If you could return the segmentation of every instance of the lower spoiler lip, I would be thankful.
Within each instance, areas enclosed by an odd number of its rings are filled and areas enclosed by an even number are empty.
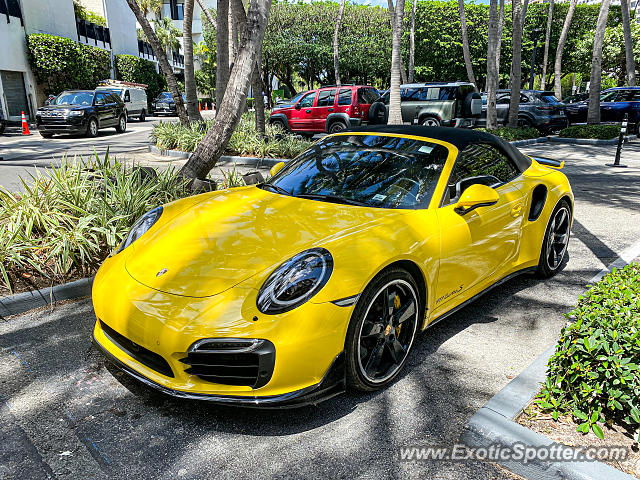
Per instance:
[[[549,167],[557,169],[561,169],[564,167],[565,163],[564,161],[560,161],[552,159],[541,157],[530,157],[538,163]]]

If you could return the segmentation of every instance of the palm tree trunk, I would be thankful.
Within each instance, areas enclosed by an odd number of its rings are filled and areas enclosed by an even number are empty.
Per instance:
[[[471,61],[467,26],[464,5],[464,0],[458,0],[459,13],[460,17],[462,38],[463,54],[466,69],[469,82],[474,84],[477,92],[476,78],[473,71],[473,67]]]
[[[232,0],[230,0],[229,17],[229,24],[230,46],[230,64],[232,67],[234,62],[237,54],[238,46],[238,37],[240,28],[238,28],[239,18],[239,12],[236,3]]]
[[[205,5],[203,0],[196,0],[211,27],[215,30],[216,28],[216,21],[211,12],[206,5]]]
[[[176,112],[182,125],[189,125],[189,120],[173,69],[170,65],[167,56],[166,51],[162,46],[148,20],[140,8],[135,0],[125,0],[134,14],[138,22],[141,26],[158,60],[160,68],[166,79],[169,90],[171,93],[176,106]]]
[[[487,129],[497,129],[496,91],[498,82],[498,75],[496,61],[498,42],[498,7],[497,0],[490,0],[487,55],[487,75],[486,79],[487,101]]]
[[[388,0],[390,8],[392,31],[392,48],[390,94],[389,107],[388,124],[393,125],[403,125],[401,109],[400,90],[402,65],[401,59],[402,22],[404,10],[404,0],[397,0],[394,13],[392,0]]]
[[[600,123],[600,101],[602,68],[602,55],[603,43],[610,3],[610,0],[602,0],[595,32],[590,81],[589,100],[587,119],[587,124],[596,124]]]
[[[524,0],[524,2],[522,12],[522,28],[524,29],[525,22],[526,20],[526,16],[529,0]]]
[[[621,0],[622,19],[625,47],[627,82],[631,87],[636,85],[636,70],[634,57],[632,35],[631,37],[630,17],[629,4],[628,0]]]
[[[410,45],[409,62],[408,83],[414,83],[415,67],[415,18],[416,14],[417,0],[413,0],[412,9],[410,31]]]
[[[408,79],[405,70],[401,53],[401,38],[400,39],[400,55],[398,60],[399,62],[399,67],[401,82],[402,84],[406,84]],[[393,4],[393,0],[387,0],[390,15],[391,27],[393,33],[396,23],[397,13],[394,8]],[[404,16],[404,0],[403,1],[403,8],[402,13],[400,17],[400,25],[399,27],[400,31],[400,35],[402,38],[402,23]]]
[[[540,90],[545,90],[546,86],[546,82],[547,68],[549,53],[550,42],[553,14],[554,4],[554,0],[550,0],[548,13],[546,30],[544,51],[542,73]]]
[[[563,26],[556,51],[554,71],[554,84],[555,96],[560,100],[562,99],[561,78],[562,57],[573,15],[575,11],[577,0],[571,0],[569,7]]]
[[[333,44],[333,56],[335,76],[335,84],[339,86],[341,85],[341,82],[339,70],[339,55],[338,46],[339,32],[343,14],[345,6],[345,0],[341,0],[339,8],[334,31]]]
[[[508,122],[508,127],[517,127],[520,98],[521,74],[522,40],[522,25],[521,18],[522,14],[521,5],[521,0],[513,0],[512,5],[513,44],[512,47],[512,63],[510,81],[511,88],[509,113]]]
[[[187,111],[190,121],[196,121],[203,122],[202,117],[199,112],[195,78],[193,48],[192,28],[194,4],[194,0],[184,0],[183,28],[184,67],[186,105]]]
[[[229,0],[217,0],[217,17],[216,40],[216,59],[217,63],[216,68],[216,111],[218,111],[223,101],[229,77],[229,30],[228,26],[229,6]]]
[[[231,72],[227,89],[219,108],[214,125],[207,133],[187,162],[180,171],[180,175],[189,178],[204,178],[214,166],[224,151],[240,118],[242,106],[246,101],[247,94],[258,52],[262,43],[271,7],[271,0],[252,0],[247,15],[247,19],[242,32],[238,53]]]
[[[504,6],[505,2],[504,0],[500,0],[499,3],[498,29],[497,38],[496,56],[495,59],[496,63],[497,81],[496,88],[499,88],[499,73],[500,69],[501,47],[502,37],[504,22]]]

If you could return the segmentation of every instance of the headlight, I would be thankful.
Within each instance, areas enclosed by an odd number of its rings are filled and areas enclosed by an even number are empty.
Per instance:
[[[281,264],[268,278],[260,290],[257,297],[257,306],[259,311],[266,314],[275,314],[287,312],[306,302],[312,297],[326,284],[330,277],[333,269],[333,260],[331,254],[324,248],[312,248],[298,254]]]
[[[125,239],[117,250],[119,252],[125,249],[139,238],[152,227],[161,216],[164,208],[160,206],[153,209],[146,213],[136,221]]]
[[[80,116],[84,115],[84,111],[80,110],[72,110],[68,112],[69,117],[70,116]]]

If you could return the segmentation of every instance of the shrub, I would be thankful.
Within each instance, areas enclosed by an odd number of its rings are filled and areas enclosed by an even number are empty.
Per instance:
[[[30,63],[37,82],[44,87],[44,93],[57,95],[62,91],[68,89],[94,89],[100,79],[109,78],[111,69],[110,53],[106,50],[75,42],[65,37],[61,37],[45,34],[32,34],[27,36],[27,42]]]
[[[629,429],[638,428],[640,421],[640,376],[638,364],[640,360],[640,264],[627,265],[623,270],[615,270],[593,286],[579,299],[577,307],[565,316],[576,320],[562,329],[556,350],[548,364],[548,376],[536,401],[544,411],[550,411],[556,420],[561,414],[572,414],[580,423],[576,430],[587,434],[590,429],[599,437],[603,437],[602,429],[598,424],[604,422],[624,425]]]
[[[515,128],[511,127],[501,127],[494,130],[488,130],[484,128],[479,128],[476,130],[487,132],[502,138],[507,141],[513,141],[530,139],[537,138],[541,136],[540,132],[536,129],[532,127],[519,127]]]
[[[599,139],[612,139],[619,136],[621,127],[617,125],[577,125],[560,130],[559,137],[572,138]]]
[[[147,84],[147,97],[149,104],[156,98],[159,93],[166,90],[166,81],[164,76],[156,71],[154,63],[148,60],[131,55],[123,54],[115,56],[116,77],[120,80],[130,82]]]
[[[71,276],[92,274],[103,260],[122,240],[135,220],[151,208],[188,195],[185,181],[178,178],[174,170],[159,172],[157,179],[150,180],[142,169],[121,164],[107,155],[102,160],[96,156],[87,162],[63,160],[62,165],[51,169],[44,175],[38,172],[28,181],[23,181],[20,194],[13,194],[0,188],[0,286],[11,291],[14,279],[33,275],[46,277],[54,281],[63,281]]]
[[[106,27],[106,19],[102,16],[94,12],[87,9],[83,6],[76,0],[74,0],[74,9],[76,18],[84,20],[95,24],[101,26]]]
[[[272,158],[293,158],[309,148],[312,142],[290,135],[281,135],[281,131],[267,124],[266,129],[266,139],[262,138],[256,131],[255,124],[255,116],[246,112],[238,124],[226,148],[226,153],[233,155],[252,156]],[[159,149],[175,149],[187,152],[194,151],[214,121],[206,121],[206,127],[202,128],[202,124],[194,123],[186,127],[176,123],[161,122],[154,126],[151,137]]]

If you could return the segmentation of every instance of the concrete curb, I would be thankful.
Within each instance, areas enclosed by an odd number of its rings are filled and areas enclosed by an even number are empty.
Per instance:
[[[0,317],[5,317],[20,314],[30,310],[52,304],[59,301],[83,297],[90,296],[94,277],[90,277],[59,285],[38,290],[31,291],[0,298]]]
[[[549,141],[549,137],[537,137],[539,138],[520,140],[508,142],[512,145],[515,146],[522,146],[539,143],[543,143]]]
[[[233,166],[234,164],[259,168],[262,167],[271,167],[280,162],[287,162],[290,160],[288,159],[260,158],[254,157],[230,156],[221,156],[216,166]],[[148,148],[151,153],[181,159],[188,159],[191,154],[192,153],[175,150],[162,150],[151,143]]]
[[[557,445],[558,452],[567,452],[567,456],[574,451],[572,447],[561,445],[544,436],[520,425],[513,420],[537,393],[546,376],[546,367],[549,359],[555,350],[555,345],[548,349],[520,374],[493,397],[471,417],[465,426],[460,438],[462,443],[472,448],[486,448],[499,446],[502,451],[513,448],[517,444],[535,448],[545,446]],[[526,478],[538,480],[556,479],[560,478],[570,480],[635,480],[633,477],[604,463],[595,461],[584,461],[566,462],[534,460],[527,463],[512,460],[508,461],[500,459],[496,461],[513,472]]]
[[[563,143],[583,145],[617,145],[618,142],[618,138],[610,139],[607,140],[595,139],[571,138],[559,137],[547,137],[549,141],[559,143]],[[624,141],[625,143],[635,139],[638,137],[635,135],[624,136]]]

